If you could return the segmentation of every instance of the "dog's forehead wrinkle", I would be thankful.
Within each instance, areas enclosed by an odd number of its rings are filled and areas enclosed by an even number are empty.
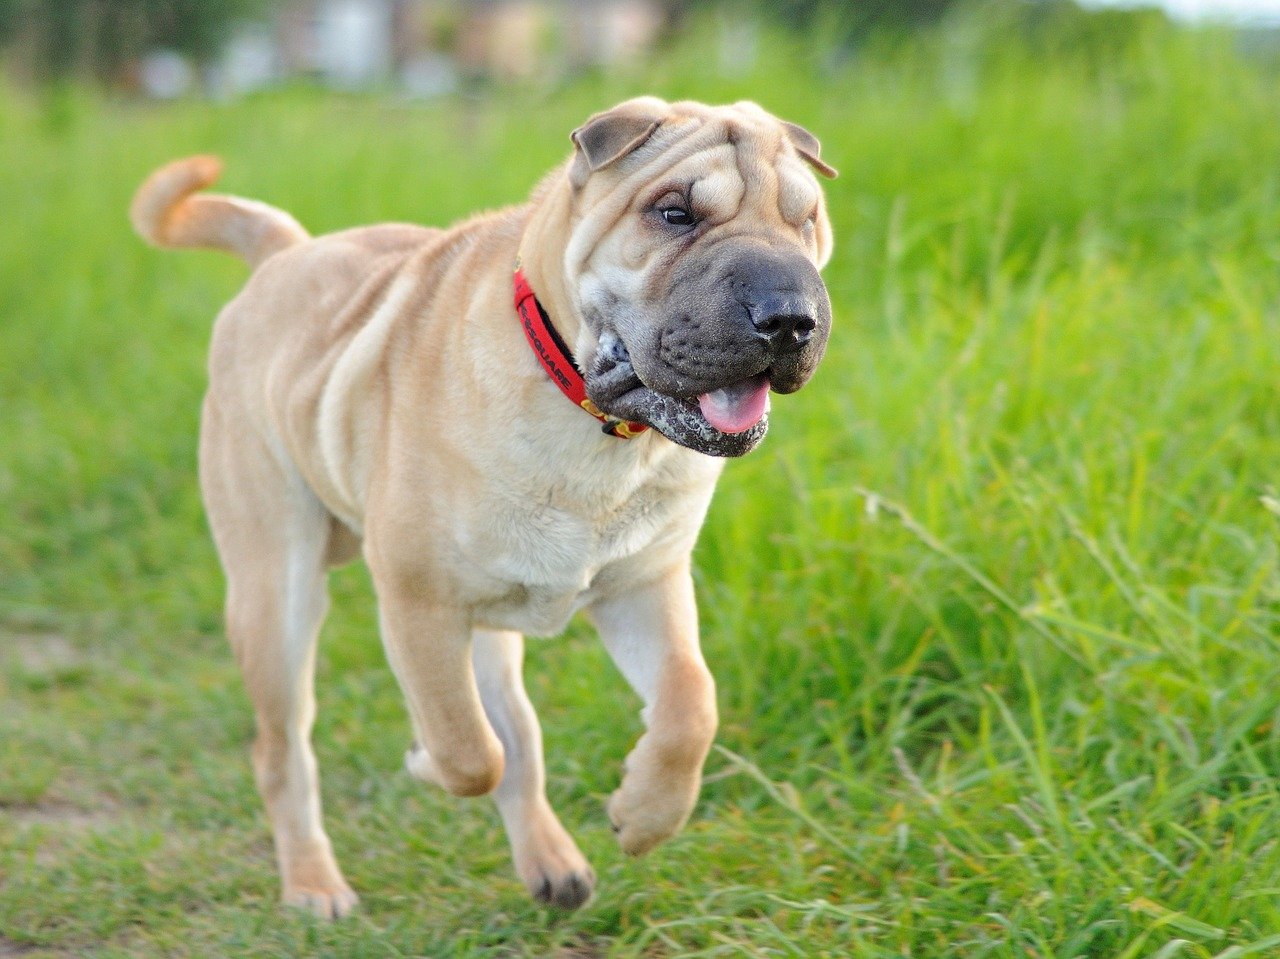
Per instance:
[[[641,168],[670,151],[680,141],[697,134],[705,125],[700,119],[678,117],[665,119],[648,140],[623,160],[621,168]]]
[[[702,150],[720,134],[717,130],[700,128],[674,141],[664,150],[636,168],[628,170],[629,163],[621,164],[622,176],[606,171],[606,176],[593,176],[578,201],[580,208],[590,208],[592,216],[578,219],[565,249],[564,266],[570,275],[578,273],[594,253],[596,247],[631,209],[637,196],[643,193],[646,186],[658,181],[686,159]]]
[[[722,144],[720,138],[714,129],[700,128],[632,171],[616,185],[615,190],[627,190],[632,198],[643,192],[641,188],[663,180],[677,178],[675,170]]]
[[[734,144],[765,156],[771,156],[783,139],[783,130],[778,120],[770,115],[762,112],[759,116],[748,116],[736,114],[727,119],[725,124]]]

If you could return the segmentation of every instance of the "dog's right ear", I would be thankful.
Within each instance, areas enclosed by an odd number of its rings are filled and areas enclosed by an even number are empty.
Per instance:
[[[575,189],[583,186],[591,173],[609,165],[641,146],[661,124],[666,112],[666,104],[657,98],[643,97],[625,102],[610,110],[595,115],[570,135],[576,149],[569,175]]]
[[[797,153],[819,173],[825,177],[832,179],[838,177],[838,172],[820,158],[821,145],[816,136],[802,126],[785,121],[781,121],[786,133]]]

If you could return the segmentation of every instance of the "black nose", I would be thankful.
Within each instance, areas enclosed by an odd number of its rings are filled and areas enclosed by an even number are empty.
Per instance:
[[[782,296],[768,298],[750,311],[752,323],[759,334],[774,346],[802,345],[808,341],[817,325],[812,315],[794,298]]]

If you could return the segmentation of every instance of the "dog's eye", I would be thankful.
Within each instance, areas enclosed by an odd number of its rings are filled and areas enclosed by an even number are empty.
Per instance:
[[[665,222],[671,225],[682,226],[691,225],[695,222],[692,213],[688,210],[681,207],[669,207],[659,211]]]

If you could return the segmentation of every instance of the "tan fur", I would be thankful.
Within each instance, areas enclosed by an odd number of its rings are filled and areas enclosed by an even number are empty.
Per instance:
[[[309,743],[316,636],[327,605],[326,568],[363,552],[375,584],[387,657],[403,690],[416,742],[406,758],[410,771],[462,796],[495,791],[520,876],[536,896],[572,908],[589,897],[595,876],[546,801],[540,734],[521,681],[522,633],[556,634],[577,609],[586,609],[625,675],[645,699],[646,726],[608,809],[626,852],[644,852],[679,829],[692,810],[716,723],[714,685],[699,650],[689,557],[722,464],[650,432],[628,442],[601,434],[599,423],[564,399],[535,361],[512,310],[511,274],[516,257],[565,339],[583,356],[594,340],[581,315],[582,300],[602,285],[649,282],[637,258],[647,242],[629,208],[635,197],[676,164],[722,181],[726,217],[771,242],[805,244],[815,262],[830,256],[830,232],[815,182],[778,121],[751,105],[717,109],[645,99],[628,109],[660,112],[662,151],[636,169],[621,160],[573,185],[568,162],[543,182],[529,203],[441,230],[405,225],[373,226],[310,239],[291,216],[238,198],[192,195],[219,173],[214,159],[200,156],[161,168],[141,187],[131,212],[139,233],[160,246],[213,246],[242,256],[257,269],[218,318],[212,338],[200,444],[200,475],[208,516],[227,577],[227,629],[257,714],[254,770],[271,819],[286,901],[328,916],[343,915],[355,904],[322,827],[315,758]],[[724,145],[726,123],[736,129],[732,145]]]

